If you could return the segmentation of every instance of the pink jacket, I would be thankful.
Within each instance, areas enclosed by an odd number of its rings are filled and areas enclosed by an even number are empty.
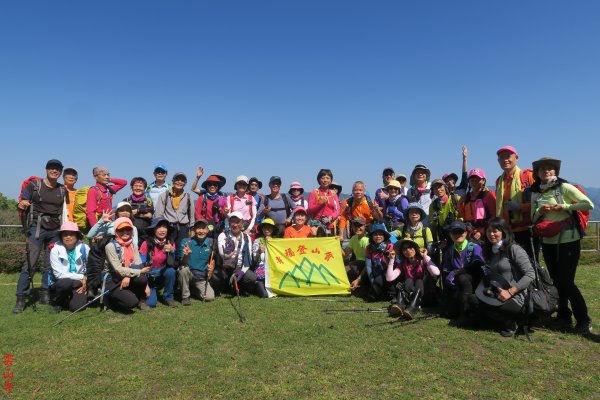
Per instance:
[[[318,188],[311,191],[308,198],[308,213],[311,219],[318,219],[322,217],[330,217],[333,221],[339,216],[341,208],[338,195],[328,189],[324,191]],[[322,204],[318,201],[323,197],[327,197],[327,202]]]

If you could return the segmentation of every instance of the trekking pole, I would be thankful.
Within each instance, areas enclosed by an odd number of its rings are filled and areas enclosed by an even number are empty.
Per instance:
[[[21,216],[21,223],[23,227],[23,232],[25,235],[25,249],[26,261],[28,265],[29,282],[30,298],[32,302],[31,306],[33,311],[35,312],[37,311],[37,307],[35,299],[32,294],[34,289],[33,274],[33,267],[31,264],[30,250],[30,246],[29,239],[27,235],[27,227],[28,213],[23,212]]]
[[[415,318],[411,320],[401,320],[399,324],[388,328],[386,329],[391,329],[399,327],[406,325],[417,323],[423,321],[434,319],[435,319],[441,316],[438,314],[429,314]]]
[[[204,295],[202,301],[205,302],[206,300],[206,295],[208,286],[208,282],[210,278],[212,275],[212,271],[210,271],[211,266],[211,264],[214,272],[214,248],[213,250],[209,260],[207,272],[205,282],[205,288]]]
[[[400,322],[407,321],[400,318],[398,318],[390,321],[386,321],[373,323],[369,323],[365,324],[365,327],[371,327],[385,325],[389,325],[397,323],[402,323]]]
[[[56,326],[60,324],[67,319],[73,315],[91,304],[117,288],[121,286],[117,284],[113,287],[111,289],[107,289],[102,293],[97,296],[84,305],[79,308],[66,316],[62,319],[56,322],[53,326]]]
[[[388,312],[388,308],[349,308],[347,309],[326,309],[322,310],[326,313],[345,312],[360,312],[375,313],[379,313]]]
[[[238,304],[238,309],[236,310],[238,313],[239,318],[241,323],[243,323],[245,322],[245,318],[243,314],[241,305],[240,294],[237,277],[235,277],[234,282],[236,292],[237,296]]]

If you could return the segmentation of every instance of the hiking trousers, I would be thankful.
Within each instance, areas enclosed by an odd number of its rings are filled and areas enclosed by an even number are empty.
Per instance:
[[[181,288],[182,295],[182,299],[188,298],[193,294],[194,296],[206,301],[211,301],[215,299],[215,294],[210,282],[207,282],[206,273],[202,271],[191,269],[187,266],[179,268],[178,273],[178,281]]]
[[[542,243],[542,251],[547,268],[559,294],[558,315],[558,319],[570,319],[572,314],[578,322],[585,322],[590,320],[585,300],[575,283],[575,277],[580,255],[580,239],[576,241],[558,244],[548,244]],[[570,303],[572,311],[568,308]]]
[[[148,282],[146,275],[144,274],[131,278],[128,288],[118,288],[111,292],[108,297],[111,305],[121,309],[132,309],[136,307],[141,300],[145,300],[145,289]],[[120,286],[120,281],[115,283],[112,279],[106,282],[106,289],[111,289],[115,286]]]
[[[87,292],[79,293],[77,291],[82,285],[81,281],[68,278],[62,278],[64,279],[59,279],[50,287],[53,304],[66,308],[67,303],[69,311],[73,312],[85,305],[87,302]]]
[[[60,241],[58,230],[47,230],[41,227],[38,239],[36,237],[37,224],[32,224],[27,231],[27,240],[29,243],[29,260],[33,266],[32,273],[34,273],[37,262],[43,249],[47,249],[50,244]],[[26,257],[23,263],[19,277],[16,293],[17,296],[28,296],[30,293],[29,282],[30,278],[29,269],[29,265]],[[46,251],[45,258],[45,264],[42,273],[41,281],[40,290],[48,290],[49,284],[49,275],[51,268],[50,264],[49,251]]]

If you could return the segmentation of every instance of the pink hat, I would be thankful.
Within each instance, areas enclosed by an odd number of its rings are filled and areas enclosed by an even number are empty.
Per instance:
[[[78,227],[76,223],[71,221],[65,221],[61,226],[59,230],[61,232],[76,232],[78,237],[81,239],[83,236]]]
[[[288,192],[289,193],[291,194],[291,191],[294,189],[298,189],[302,192],[300,194],[304,193],[304,190],[301,184],[300,183],[295,181],[290,184],[290,188]]]
[[[513,153],[518,156],[518,154],[516,150],[513,146],[504,146],[497,151],[497,155],[504,151],[508,151],[512,153]]]
[[[482,179],[486,179],[485,173],[482,169],[478,168],[477,168],[470,170],[468,174],[468,178],[470,178],[474,176],[476,176]]]
[[[294,215],[299,212],[304,212],[302,213],[307,214],[307,212],[305,208],[301,206],[297,206],[297,207],[293,209]]]

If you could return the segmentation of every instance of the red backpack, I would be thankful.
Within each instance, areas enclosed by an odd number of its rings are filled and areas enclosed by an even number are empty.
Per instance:
[[[20,202],[23,198],[23,193],[26,187],[33,181],[41,181],[44,179],[43,178],[36,176],[30,176],[29,178],[25,179],[22,183],[20,192],[18,198],[18,202]],[[18,209],[18,214],[19,218],[22,218],[23,213],[27,210]],[[36,191],[39,191],[39,185],[34,185],[34,193],[32,193],[32,198]]]
[[[577,229],[582,238],[585,234],[585,233],[590,216],[590,210],[576,210],[571,213]],[[561,190],[561,185],[557,185],[554,190],[554,195],[557,203],[561,204],[565,203]],[[571,185],[578,189],[582,194],[587,195],[584,189],[580,185],[571,183]]]

